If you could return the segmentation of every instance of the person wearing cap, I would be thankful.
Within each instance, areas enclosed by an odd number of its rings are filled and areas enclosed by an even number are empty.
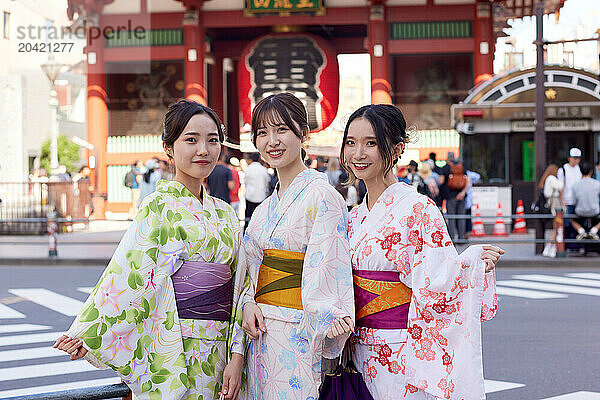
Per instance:
[[[569,150],[568,164],[567,162],[558,170],[557,177],[560,181],[564,183],[563,198],[563,203],[566,205],[566,214],[574,214],[575,210],[575,201],[572,189],[574,185],[582,179],[582,175],[579,164],[581,159],[581,150],[574,147]],[[568,226],[570,222],[568,218],[565,218],[565,226]]]
[[[600,226],[600,207],[599,203],[600,195],[600,183],[592,177],[594,170],[592,163],[583,162],[581,165],[581,170],[583,178],[573,186],[572,190],[575,203],[575,207],[574,211],[577,217],[571,220],[571,226],[577,231],[577,240],[587,239],[600,240],[598,233]],[[586,220],[591,220],[589,231],[586,232],[585,228]]]

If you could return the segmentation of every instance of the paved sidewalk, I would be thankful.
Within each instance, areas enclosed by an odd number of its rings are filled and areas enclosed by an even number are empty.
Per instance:
[[[130,221],[92,221],[87,230],[78,232],[58,234],[58,258],[48,258],[48,239],[46,235],[34,236],[0,236],[0,265],[71,265],[75,266],[90,265],[107,265],[126,229],[130,226]],[[490,243],[496,243],[506,251],[498,265],[500,267],[568,267],[574,266],[581,267],[600,267],[600,256],[596,253],[584,256],[570,253],[567,258],[549,258],[534,254],[534,243],[501,243],[505,240],[533,239],[534,234],[531,230],[528,234],[512,235],[505,237],[489,237],[477,238],[478,241],[484,241]],[[465,249],[467,245],[456,246],[459,252]]]

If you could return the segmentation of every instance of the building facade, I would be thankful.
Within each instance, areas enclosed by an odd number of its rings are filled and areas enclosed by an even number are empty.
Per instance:
[[[124,211],[129,207],[124,196],[111,196],[122,184],[121,176],[132,161],[155,156],[160,144],[161,121],[168,104],[177,98],[186,97],[208,104],[223,117],[230,141],[240,143],[240,128],[248,122],[249,108],[262,96],[281,90],[292,90],[306,102],[315,132],[327,128],[323,121],[331,121],[338,106],[338,84],[335,70],[336,54],[370,54],[371,98],[372,103],[394,103],[402,109],[410,125],[419,130],[450,131],[450,105],[464,98],[473,84],[492,75],[495,39],[507,15],[518,17],[533,13],[532,0],[494,2],[486,0],[329,0],[69,0],[68,13],[74,24],[85,26],[88,32],[87,59],[88,100],[87,105],[88,140],[98,149],[99,189],[108,196],[107,210]],[[555,11],[562,4],[562,0],[551,0],[547,2],[547,12]],[[141,148],[139,142],[152,144]]]

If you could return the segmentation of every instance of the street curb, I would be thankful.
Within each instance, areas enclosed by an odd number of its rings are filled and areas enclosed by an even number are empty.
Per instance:
[[[111,259],[87,258],[2,258],[0,261],[0,266],[88,266],[103,267],[107,266]]]

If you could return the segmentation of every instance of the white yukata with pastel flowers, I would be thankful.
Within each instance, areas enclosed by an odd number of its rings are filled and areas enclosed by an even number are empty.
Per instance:
[[[276,190],[255,210],[244,239],[249,278],[251,283],[245,301],[253,301],[264,250],[275,249],[304,253],[301,287],[302,310],[291,308],[258,303],[265,319],[267,333],[263,335],[263,344],[259,354],[256,350],[257,339],[250,343],[247,358],[248,398],[252,400],[317,400],[320,382],[321,358],[334,358],[339,355],[348,336],[344,335],[332,340],[325,337],[335,317],[354,316],[354,306],[351,269],[347,237],[347,210],[343,198],[329,183],[325,174],[309,169],[298,174],[279,200]]]
[[[481,341],[481,321],[493,318],[497,308],[494,273],[485,273],[485,263],[480,259],[482,246],[473,246],[459,255],[449,237],[444,219],[434,202],[416,192],[415,188],[402,183],[396,183],[387,188],[369,211],[365,201],[350,212],[349,237],[353,269],[372,271],[397,271],[401,282],[412,290],[407,329],[378,329],[358,327],[353,338],[353,361],[363,377],[375,400],[409,399],[416,400],[434,399],[469,400],[485,399]]]
[[[99,368],[112,368],[128,384],[137,399],[200,400],[217,399],[221,388],[223,371],[231,352],[244,353],[244,335],[241,329],[241,296],[245,274],[245,262],[241,244],[242,239],[239,221],[233,209],[226,202],[202,193],[202,203],[181,183],[173,181],[159,181],[155,192],[145,198],[135,219],[123,237],[108,266],[66,335],[72,338],[81,338],[88,352],[84,358]],[[234,283],[232,316],[230,321],[179,319],[171,276],[180,268],[184,261],[200,261],[230,265]]]

